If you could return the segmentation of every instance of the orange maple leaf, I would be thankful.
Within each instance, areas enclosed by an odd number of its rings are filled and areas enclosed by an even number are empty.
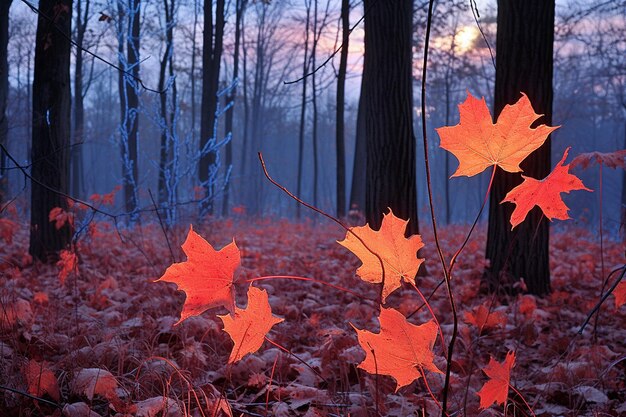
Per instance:
[[[187,257],[187,261],[173,264],[166,270],[162,277],[155,281],[163,281],[175,283],[180,291],[185,291],[186,299],[182,310],[180,319],[177,324],[192,316],[196,316],[209,309],[216,307],[223,306],[231,312],[235,311],[233,288],[234,271],[240,265],[240,253],[234,241],[217,252],[206,240],[194,232],[191,225],[190,229],[182,248]]]
[[[507,399],[510,381],[510,373],[515,361],[515,352],[508,352],[503,364],[498,362],[491,356],[488,365],[481,370],[490,378],[477,393],[480,398],[480,407],[484,409],[490,406],[495,402],[504,405]]]
[[[70,273],[74,272],[78,273],[78,259],[75,252],[67,250],[61,250],[60,255],[60,260],[56,263],[60,270],[58,276],[62,286]]]
[[[265,336],[274,325],[283,321],[284,319],[273,316],[266,291],[255,287],[249,287],[248,292],[248,304],[246,308],[242,309],[235,307],[235,312],[231,315],[217,315],[223,322],[225,331],[229,334],[234,343],[234,345],[227,363],[233,363],[241,359],[247,354],[256,352],[262,346]]]
[[[381,306],[379,318],[380,324],[380,332],[376,334],[365,330],[360,330],[351,324],[357,333],[359,344],[366,353],[366,358],[357,366],[371,374],[388,375],[396,379],[396,392],[400,388],[409,384],[424,374],[424,370],[429,370],[438,373],[442,373],[433,362],[434,358],[433,347],[438,332],[436,324],[432,320],[420,325],[414,325],[408,322],[400,312],[391,308],[387,309]]]
[[[481,330],[493,328],[506,323],[506,317],[502,311],[491,311],[483,304],[482,304],[472,311],[466,311],[464,315],[464,319],[467,323],[472,324]]]
[[[459,166],[452,177],[464,175],[469,177],[482,172],[490,166],[496,165],[508,172],[521,172],[520,163],[531,153],[543,144],[551,132],[558,128],[541,124],[535,128],[529,127],[541,116],[535,113],[527,96],[522,93],[522,97],[514,105],[506,105],[501,112],[496,123],[492,124],[492,118],[485,101],[484,97],[480,100],[474,97],[468,92],[467,100],[459,105],[460,117],[460,123],[451,127],[446,126],[436,129],[441,139],[440,147],[449,151],[459,160]]]
[[[550,220],[554,218],[562,220],[569,219],[568,212],[569,208],[565,204],[561,198],[560,193],[564,192],[568,193],[572,190],[581,190],[592,191],[584,186],[581,180],[577,177],[569,173],[569,165],[563,165],[570,148],[567,147],[562,158],[551,173],[547,177],[542,180],[538,180],[522,175],[524,180],[521,184],[514,188],[507,194],[502,202],[509,202],[517,204],[511,216],[512,229],[524,221],[529,211],[536,205],[540,207],[546,217]]]
[[[384,267],[384,285],[382,293],[382,302],[385,303],[387,296],[401,286],[401,279],[408,280],[415,283],[415,277],[424,259],[417,258],[417,253],[424,245],[420,235],[414,235],[408,238],[404,238],[408,220],[402,220],[395,216],[390,209],[389,213],[384,215],[379,232],[372,230],[368,225],[350,228],[352,233],[348,232],[344,240],[337,242],[354,253],[362,262],[356,273],[362,280],[372,283],[381,283],[383,279],[383,272],[379,259],[370,250],[382,258]],[[366,243],[367,248],[354,235],[359,237]]]
[[[626,281],[621,281],[616,287],[613,292],[613,294],[615,298],[615,303],[616,309],[621,307],[622,305],[626,304]]]

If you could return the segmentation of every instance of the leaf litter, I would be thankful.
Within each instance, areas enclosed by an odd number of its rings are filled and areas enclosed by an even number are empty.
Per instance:
[[[241,265],[234,275],[234,292],[243,300],[249,286],[246,280],[264,276],[292,275],[313,278],[353,290],[357,294],[345,293],[316,282],[276,278],[256,281],[253,286],[266,291],[272,315],[285,320],[267,335],[277,346],[265,342],[258,351],[229,364],[233,343],[217,314],[229,314],[223,306],[178,323],[185,295],[172,285],[154,283],[168,268],[170,256],[160,228],[150,225],[121,236],[105,222],[94,227],[99,233],[77,244],[80,266],[61,283],[58,266],[34,264],[27,254],[27,229],[11,227],[12,244],[1,246],[0,379],[4,387],[41,396],[48,403],[0,389],[0,415],[16,415],[28,409],[32,415],[62,415],[119,416],[162,415],[241,415],[316,415],[367,416],[379,412],[386,415],[437,414],[437,405],[429,393],[422,377],[398,389],[392,377],[368,373],[357,367],[367,357],[352,326],[379,332],[377,286],[362,281],[355,273],[361,261],[336,242],[344,233],[330,224],[271,220],[216,221],[196,229],[217,251],[236,239],[241,253]],[[613,296],[601,308],[595,342],[589,326],[581,336],[571,341],[599,297],[601,282],[598,239],[582,228],[571,227],[565,232],[551,236],[552,294],[542,299],[527,295],[512,296],[502,302],[478,291],[484,264],[484,234],[477,233],[459,259],[453,287],[461,316],[468,319],[460,325],[460,342],[455,353],[451,385],[451,408],[472,416],[481,413],[479,391],[489,379],[482,370],[493,360],[502,363],[508,352],[516,352],[509,383],[522,393],[537,415],[621,415],[626,401],[626,353],[625,307],[616,308]],[[405,284],[388,296],[386,305],[408,318],[406,325],[419,326],[432,318],[422,305],[413,288]],[[416,277],[417,285],[427,296],[439,283],[433,237],[426,231],[422,252],[429,275]],[[442,288],[430,300],[447,338],[451,331],[449,305]],[[467,232],[467,226],[451,226],[441,231],[442,247],[457,248]],[[609,266],[623,262],[624,248],[619,242],[605,242],[605,261]],[[441,374],[430,372],[424,374],[435,399],[443,387]],[[435,343],[433,369],[446,367],[441,348]],[[173,233],[174,247],[180,247],[188,229],[183,227]],[[502,415],[502,406],[496,405],[482,411],[483,415]],[[513,389],[508,391],[508,402],[520,401]],[[183,252],[175,249],[176,261],[185,260]]]

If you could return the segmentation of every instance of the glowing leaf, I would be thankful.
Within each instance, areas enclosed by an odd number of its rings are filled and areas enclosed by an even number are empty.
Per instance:
[[[499,116],[496,124],[492,124],[492,118],[483,97],[480,101],[468,92],[467,100],[459,105],[460,117],[460,123],[455,126],[438,128],[437,131],[441,139],[440,147],[449,151],[459,160],[459,167],[452,176],[472,176],[480,173],[490,166],[496,165],[508,172],[518,172],[522,171],[519,165],[527,156],[543,144],[551,132],[558,128],[545,125],[540,125],[535,128],[529,127],[541,116],[535,113],[527,96],[523,94],[516,104],[505,106]]]
[[[396,379],[396,391],[400,388],[409,384],[423,375],[425,370],[442,373],[433,363],[434,358],[433,347],[437,334],[437,327],[433,320],[419,326],[409,323],[401,313],[391,308],[387,309],[381,306],[379,318],[380,324],[380,332],[376,334],[365,330],[359,330],[351,324],[356,331],[360,345],[366,353],[366,358],[359,364],[360,368],[372,374],[388,375]]]
[[[192,316],[196,316],[209,309],[222,306],[231,312],[235,311],[233,288],[234,271],[240,263],[240,253],[234,241],[217,251],[190,227],[188,235],[182,246],[183,251],[187,256],[187,261],[173,264],[166,270],[163,276],[156,281],[174,282],[180,290],[186,293],[186,299],[181,313],[181,317],[177,324]]]
[[[224,329],[230,336],[234,343],[234,346],[229,358],[228,363],[233,363],[243,358],[246,354],[255,352],[262,346],[265,336],[274,325],[283,321],[283,319],[273,316],[266,291],[255,287],[249,287],[248,294],[248,305],[244,310],[236,307],[233,315],[227,315],[219,316],[224,324]]]
[[[510,381],[510,373],[515,361],[515,352],[508,352],[504,362],[500,363],[495,360],[491,356],[488,365],[483,368],[483,372],[490,378],[477,393],[480,398],[480,407],[484,409],[495,403],[504,405],[507,399]]]
[[[385,303],[387,296],[400,287],[402,279],[414,282],[419,268],[424,259],[417,258],[417,253],[424,245],[419,235],[414,235],[408,238],[404,237],[408,221],[397,218],[391,211],[383,217],[380,231],[374,231],[368,225],[350,228],[352,233],[348,232],[344,240],[337,242],[358,256],[362,263],[356,273],[362,280],[372,283],[382,283],[383,275],[379,259],[358,240],[354,235],[360,237],[370,249],[382,258],[384,267],[384,285],[382,293],[382,302]]]
[[[483,304],[482,304],[470,312],[465,312],[464,316],[464,320],[468,323],[472,324],[480,330],[494,328],[506,323],[506,316],[502,312],[498,311],[497,312],[491,311]]]
[[[62,250],[59,255],[60,259],[57,263],[57,265],[60,269],[58,276],[62,286],[70,273],[78,271],[78,259],[76,255],[73,251],[66,250]]]
[[[584,186],[581,180],[577,177],[569,173],[569,165],[563,165],[570,148],[567,147],[562,158],[551,173],[547,177],[542,180],[538,180],[521,175],[524,180],[519,186],[512,189],[506,196],[502,202],[510,202],[516,204],[516,208],[513,212],[510,220],[513,228],[523,222],[530,210],[536,205],[540,207],[546,217],[550,220],[554,218],[562,220],[569,219],[568,212],[569,208],[565,204],[561,198],[560,193],[564,192],[568,193],[572,190],[581,190],[592,191]]]

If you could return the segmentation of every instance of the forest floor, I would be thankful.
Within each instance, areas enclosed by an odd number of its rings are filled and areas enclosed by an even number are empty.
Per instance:
[[[271,275],[306,276],[351,289],[356,295],[311,282],[285,279],[258,280],[255,285],[267,290],[272,311],[285,320],[273,327],[263,348],[231,366],[226,363],[233,345],[216,314],[226,312],[213,309],[176,326],[185,296],[170,283],[154,282],[173,261],[161,228],[154,224],[118,233],[109,222],[97,223],[78,244],[79,267],[61,284],[58,266],[33,263],[28,253],[28,225],[4,219],[0,227],[0,299],[0,416],[217,416],[229,409],[233,416],[407,416],[438,415],[444,375],[431,372],[411,384],[395,392],[395,382],[388,376],[375,377],[356,367],[366,357],[350,324],[360,329],[378,329],[377,287],[362,281],[354,274],[361,261],[337,242],[346,234],[333,224],[271,220],[254,221],[241,218],[194,225],[194,229],[218,250],[235,239],[243,260],[235,274],[238,300],[246,297],[245,279]],[[485,242],[484,233],[476,232],[458,261],[452,286],[459,312],[460,326],[453,361],[449,403],[450,416],[531,415],[519,393],[538,416],[626,416],[626,306],[616,309],[614,296],[610,296],[579,337],[577,332],[600,297],[604,276],[624,262],[624,245],[606,241],[601,255],[598,238],[580,227],[551,237],[552,294],[542,299],[523,294],[499,299],[479,292]],[[506,411],[499,404],[480,411],[477,393],[488,379],[482,370],[492,357],[502,363],[508,351],[515,351],[516,359],[510,381],[517,391],[510,390]],[[442,279],[432,235],[424,233],[427,275],[417,278],[417,286],[428,295]],[[408,316],[422,304],[413,287],[405,286],[391,295],[386,303]],[[452,315],[443,285],[430,300],[448,341],[452,330]],[[461,245],[469,226],[443,227],[440,240],[447,256]],[[179,248],[188,231],[188,226],[170,232],[171,245],[177,262],[186,259]],[[482,330],[472,323],[480,306],[485,306],[497,320],[483,322]],[[440,338],[435,342],[436,366],[445,371]],[[424,307],[409,319],[422,324],[431,318]]]

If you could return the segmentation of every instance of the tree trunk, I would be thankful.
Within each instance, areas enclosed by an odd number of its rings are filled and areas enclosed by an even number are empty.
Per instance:
[[[217,0],[216,5],[215,27],[213,27],[212,0],[205,0],[204,9],[203,54],[202,58],[203,66],[203,79],[201,111],[200,150],[203,151],[210,139],[217,139],[215,136],[217,100],[220,66],[223,44],[223,33],[225,21],[224,0]],[[213,211],[214,184],[209,183],[215,180],[210,177],[209,173],[217,159],[217,150],[201,153],[199,168],[199,179],[204,185],[206,195],[200,210],[204,213]]]
[[[233,79],[238,81],[239,73],[239,57],[241,37],[241,28],[242,16],[244,12],[247,0],[236,0],[235,35],[233,66]],[[233,136],[233,128],[234,106],[236,98],[237,86],[234,85],[229,95],[228,100],[232,105],[228,110],[226,114],[225,127],[226,132],[231,134],[231,140],[226,144],[225,155],[225,163],[226,167],[232,166],[233,160],[233,146],[232,142]],[[222,214],[224,216],[228,215],[229,210],[230,190],[230,181],[225,187],[223,199]]]
[[[165,91],[165,86],[168,63],[170,68],[170,77],[173,71],[172,64],[173,46],[174,48],[173,35],[175,4],[175,0],[163,0],[165,19],[165,37],[166,47],[161,62],[160,62],[158,87],[161,92],[159,96],[160,106],[160,120],[161,126],[160,151],[159,166],[158,189],[158,195],[159,203],[164,204],[168,198],[168,193],[166,181],[166,173],[171,157],[170,140],[174,132],[172,130],[173,116],[168,121],[167,100],[167,91]]]
[[[306,120],[307,79],[302,79],[302,86],[299,129],[298,144],[297,187],[296,195],[302,199],[303,160],[304,150],[304,143]],[[305,1],[306,11],[305,41],[304,44],[304,55],[302,67],[302,77],[305,77],[309,69],[309,59],[308,54],[310,19],[310,13],[311,5],[310,1]],[[301,217],[301,204],[295,201],[296,207],[296,217],[299,221]]]
[[[363,214],[365,207],[365,195],[366,173],[367,154],[366,147],[365,122],[365,113],[364,84],[362,79],[357,115],[357,120],[353,171],[350,196],[350,211],[357,211]]]
[[[345,84],[349,43],[349,17],[350,7],[349,0],[342,0],[341,12],[342,30],[342,47],[338,72],[336,102],[336,160],[337,173],[336,184],[336,192],[337,216],[341,218],[345,217],[346,191],[346,179],[344,133]]]
[[[68,208],[67,199],[64,195],[68,192],[69,176],[70,115],[71,109],[70,74],[70,44],[72,0],[40,0],[39,7],[42,13],[38,18],[36,41],[33,94],[31,174],[33,179],[31,191],[31,221],[29,253],[35,258],[41,260],[56,260],[58,251],[66,248],[71,242],[72,227],[68,223],[57,229],[54,222],[50,222],[48,217],[51,210],[56,207],[66,210]],[[43,16],[53,16],[50,21]]]
[[[369,11],[365,18],[365,65],[363,74],[366,109],[365,119],[367,144],[366,200],[365,215],[370,226],[376,230],[380,227],[383,215],[390,208],[395,215],[403,219],[409,219],[407,234],[418,234],[418,223],[416,181],[416,146],[413,132],[412,109],[412,53],[411,42],[412,0],[388,0],[381,2],[374,0],[365,0],[365,9]]]
[[[0,145],[7,147],[8,123],[6,112],[8,95],[8,60],[9,20],[9,9],[13,0],[7,0],[0,3]],[[0,208],[8,193],[7,170],[7,157],[4,152],[0,149]]]
[[[311,65],[312,71],[311,78],[312,114],[312,139],[313,167],[313,206],[318,207],[318,184],[319,180],[318,169],[318,119],[317,96],[317,82],[315,68],[316,70],[316,56],[318,40],[318,0],[314,0],[313,31],[314,36],[311,51]]]
[[[494,113],[497,117],[505,105],[516,103],[522,91],[527,94],[536,113],[545,115],[535,124],[552,124],[552,96],[554,18],[555,0],[498,0],[498,8],[496,49],[497,55]],[[508,291],[515,280],[523,279],[530,294],[542,295],[550,292],[550,279],[548,250],[549,238],[549,222],[544,218],[540,209],[536,207],[530,212],[525,221],[512,231],[509,220],[514,208],[514,204],[499,204],[508,192],[522,181],[521,175],[503,172],[498,167],[490,195],[489,219],[486,258],[491,262],[483,277],[491,290],[501,289]],[[529,156],[521,165],[524,175],[539,179],[545,178],[550,173],[550,138],[545,144]]]
[[[74,124],[73,141],[71,151],[71,195],[77,198],[82,198],[84,193],[83,184],[83,167],[82,144],[84,140],[83,134],[84,130],[84,114],[83,69],[84,60],[82,48],[87,27],[90,4],[90,0],[86,0],[84,12],[82,11],[83,0],[77,1],[76,15],[76,50],[74,84]]]

